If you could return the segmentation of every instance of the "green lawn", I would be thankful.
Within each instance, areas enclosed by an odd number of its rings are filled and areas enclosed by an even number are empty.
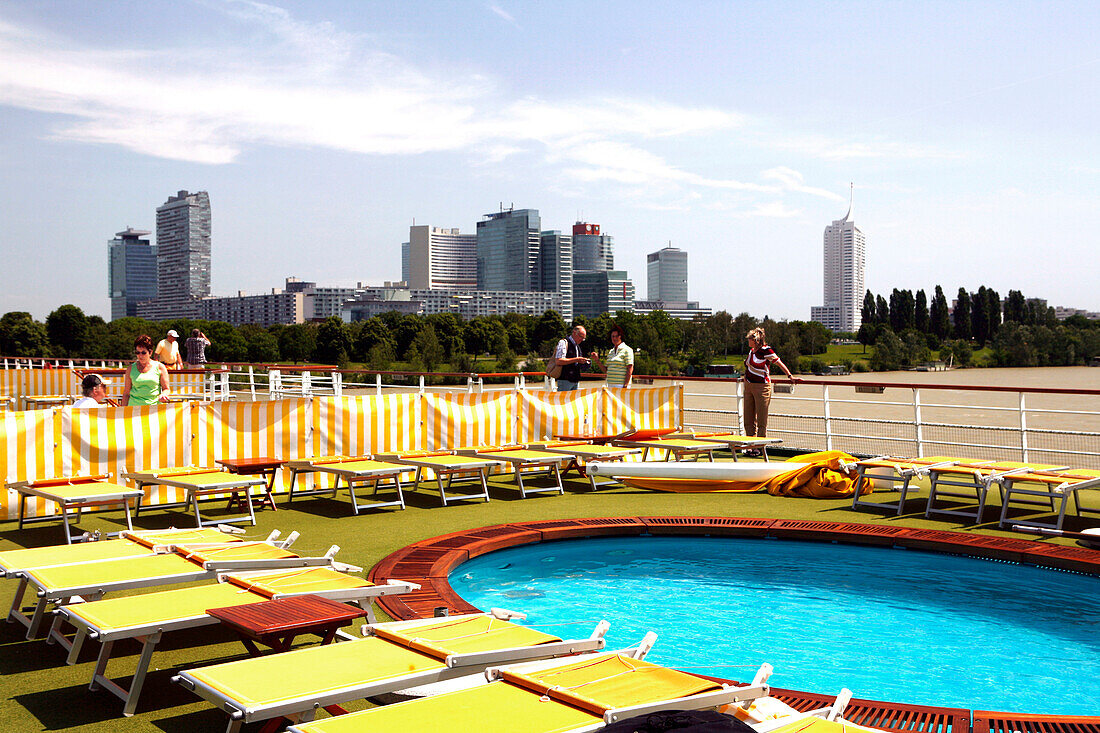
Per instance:
[[[508,522],[587,517],[658,515],[734,516],[848,521],[943,529],[961,529],[952,522],[925,520],[921,514],[898,518],[850,511],[850,501],[777,498],[762,494],[669,494],[618,487],[592,494],[585,479],[567,480],[565,495],[537,495],[522,501],[512,482],[498,479],[491,484],[492,501],[439,507],[437,492],[427,490],[408,494],[409,508],[404,511],[381,511],[353,517],[344,494],[336,501],[324,498],[297,500],[290,509],[281,496],[278,511],[258,512],[258,526],[249,529],[249,536],[260,538],[273,529],[302,532],[296,551],[320,555],[332,544],[340,545],[339,559],[369,568],[388,553],[413,542],[455,531]],[[175,670],[243,656],[241,644],[213,627],[169,636],[155,656],[137,716],[127,720],[120,718],[122,702],[104,691],[87,691],[97,645],[89,641],[78,665],[66,666],[63,651],[40,640],[26,642],[21,624],[0,625],[0,718],[4,731],[187,731],[223,729],[227,718],[168,680]],[[55,543],[61,532],[57,524],[42,524],[20,531],[14,522],[0,523],[0,550]],[[190,526],[190,518],[177,510],[158,511],[153,507],[140,516],[140,527]],[[117,645],[113,675],[128,674],[136,660],[138,645]],[[118,531],[121,520],[119,513],[89,515],[81,527]],[[0,585],[0,601],[8,607],[16,583],[8,581]],[[984,527],[966,530],[1006,535]]]

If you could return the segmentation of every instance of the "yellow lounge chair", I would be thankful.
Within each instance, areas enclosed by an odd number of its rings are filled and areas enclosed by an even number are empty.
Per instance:
[[[561,465],[570,459],[558,453],[553,453],[521,445],[509,445],[505,446],[459,449],[458,454],[498,461],[512,466],[522,498],[527,498],[528,494],[554,492],[564,494],[561,478]],[[523,482],[523,471],[537,472],[541,471],[555,479],[556,486],[541,488],[527,488]]]
[[[449,502],[482,499],[489,501],[487,478],[488,471],[504,465],[499,461],[461,455],[453,451],[428,451],[426,452],[401,452],[378,454],[377,459],[416,467],[416,473],[412,490],[417,491],[425,469],[431,470],[435,475],[439,489],[442,505],[446,506]],[[466,476],[470,481],[479,480],[482,492],[473,494],[448,494],[447,490],[452,486],[455,476]],[[447,476],[447,483],[445,488],[443,481],[443,476]]]
[[[146,562],[146,558],[172,552],[176,546],[186,546],[194,548],[242,544],[240,540],[217,530],[200,529],[196,530],[169,530],[142,532],[124,532],[121,539],[87,543],[8,551],[0,554],[0,566],[4,577],[17,578],[19,582],[7,619],[19,622],[28,627],[27,639],[36,636],[48,604],[80,594],[79,589],[86,593],[97,593],[100,589],[99,583],[89,590],[88,581],[104,581],[99,569],[105,567],[109,571],[117,563],[131,561]],[[31,584],[38,586],[38,600],[33,614],[29,617],[22,612],[22,602],[26,591]],[[285,542],[275,542],[280,533],[274,530],[264,543],[284,550],[299,536],[294,532]],[[157,561],[160,568],[171,562],[179,570],[179,560]]]
[[[930,491],[925,513],[926,519],[934,514],[972,518],[976,524],[981,522],[990,489],[995,485],[1001,488],[1002,504],[1004,480],[1014,475],[1067,470],[1067,466],[1025,463],[1012,461],[978,462],[970,461],[950,465],[929,467]],[[937,505],[938,501],[945,497],[949,499],[969,499],[972,495],[978,501],[975,508],[954,506],[947,508]],[[966,490],[961,492],[943,487],[959,487]]]
[[[124,716],[133,715],[156,646],[165,633],[219,623],[206,609],[243,605],[298,595],[313,594],[339,601],[357,602],[368,611],[368,620],[373,621],[372,599],[382,596],[406,593],[419,588],[417,584],[391,580],[385,585],[377,585],[329,567],[310,567],[302,569],[266,570],[221,575],[218,583],[64,606],[58,609],[59,616],[77,628],[77,634],[69,648],[68,663],[75,664],[85,639],[92,638],[102,643],[90,688],[94,690],[102,686],[125,701]],[[108,678],[106,672],[114,643],[123,639],[135,639],[144,644],[129,689]]]
[[[28,497],[38,497],[54,503],[58,506],[63,524],[66,545],[83,535],[73,535],[70,525],[70,510],[76,510],[76,522],[85,508],[122,504],[125,511],[127,529],[132,529],[130,502],[139,503],[143,495],[142,491],[110,482],[108,474],[92,476],[57,478],[34,481],[21,481],[8,483],[6,487],[19,493],[19,529],[23,529],[25,524],[46,521],[56,521],[57,516],[50,515],[26,518],[26,504]]]
[[[664,460],[682,461],[685,457],[692,456],[696,460],[704,456],[709,461],[713,461],[713,453],[719,446],[716,442],[683,438],[669,438],[662,437],[648,440],[616,439],[612,444],[617,446],[642,449],[642,461],[647,460],[650,452],[664,451]]]
[[[339,488],[340,479],[344,480],[350,496],[353,514],[358,515],[360,510],[375,509],[397,506],[404,510],[405,506],[400,476],[410,470],[407,466],[376,460],[370,454],[356,457],[340,456],[329,456],[288,461],[285,466],[291,473],[288,503],[296,497],[324,494],[335,496]],[[360,504],[355,493],[356,487],[372,483],[375,495],[385,481],[391,481],[396,491],[396,499],[391,501]],[[332,487],[296,492],[297,476],[302,473],[319,473],[331,474],[336,478]]]
[[[61,565],[30,570],[23,574],[22,581],[36,588],[38,600],[34,617],[29,627],[27,638],[33,638],[37,631],[35,620],[41,618],[47,603],[62,605],[78,600],[97,600],[109,592],[190,582],[215,578],[218,573],[237,570],[313,567],[333,564],[333,556],[339,547],[333,545],[323,557],[303,557],[284,548],[265,542],[188,545],[175,546],[167,553],[81,564]],[[54,632],[59,620],[55,619]]]
[[[1043,522],[1035,520],[1013,520],[1010,524],[1017,526],[1061,530],[1071,497],[1075,504],[1078,517],[1087,514],[1100,515],[1100,508],[1087,507],[1082,504],[1079,491],[1100,491],[1100,471],[1089,469],[1077,469],[1064,471],[1038,471],[1006,474],[998,480],[1002,487],[1002,507],[998,525],[1003,528],[1008,524],[1007,513],[1010,505],[1019,505],[1049,507],[1051,513],[1057,514],[1054,522]]]
[[[478,687],[390,705],[291,727],[293,733],[346,733],[368,731],[414,730],[420,733],[439,733],[468,730],[484,733],[563,733],[598,730],[606,724],[662,710],[719,708],[767,695],[767,685],[733,687],[617,653],[602,653],[573,659],[515,665],[486,672],[494,681]]]
[[[189,506],[193,508],[197,527],[248,521],[255,526],[255,515],[250,495],[252,487],[259,486],[266,488],[266,479],[261,476],[234,474],[214,468],[189,466],[181,468],[169,468],[126,473],[122,474],[122,478],[134,481],[138,489],[144,491],[146,487],[162,486],[185,489],[187,498],[182,502],[156,504],[158,508]],[[199,499],[227,494],[235,496],[244,493],[244,503],[248,510],[248,515],[212,520],[202,520],[199,507]],[[140,513],[141,506],[140,501],[136,512]]]
[[[928,476],[933,468],[940,468],[960,465],[983,466],[992,462],[963,458],[938,456],[934,457],[908,458],[889,456],[880,456],[856,462],[855,467],[858,473],[853,498],[852,508],[857,511],[862,508],[896,510],[898,517],[903,513],[907,496],[920,490],[911,483],[916,479]],[[900,491],[900,498],[895,502],[865,501],[860,498],[868,481],[876,488]]]
[[[768,447],[783,443],[782,439],[776,438],[747,436],[726,432],[695,432],[689,431],[681,433],[671,433],[663,438],[670,439],[682,438],[707,442],[714,442],[725,446],[731,453],[735,462],[738,457],[738,451],[753,450],[759,450],[764,460],[768,462],[769,458],[767,451]]]
[[[518,615],[494,609],[494,615],[478,614],[378,624],[363,628],[374,636],[333,645],[308,647],[281,654],[245,659],[183,672],[172,679],[231,715],[226,733],[236,733],[244,723],[284,717],[296,722],[318,710],[358,699],[478,673],[490,665],[549,658],[602,650],[608,623],[600,622],[588,639],[566,640],[508,621]]]
[[[529,443],[528,447],[551,453],[559,454],[570,457],[571,462],[562,473],[567,473],[571,468],[575,468],[580,474],[588,479],[593,491],[597,491],[599,486],[616,485],[617,481],[606,481],[597,483],[594,477],[584,470],[584,465],[591,461],[608,462],[623,461],[627,456],[642,454],[642,449],[604,445],[598,445],[585,441],[575,441],[562,440]]]

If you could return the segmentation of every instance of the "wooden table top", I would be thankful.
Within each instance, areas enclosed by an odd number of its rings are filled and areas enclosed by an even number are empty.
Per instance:
[[[256,603],[220,608],[207,609],[207,613],[227,625],[254,638],[306,630],[336,624],[343,625],[366,615],[365,609],[313,595],[302,595]]]
[[[270,470],[277,469],[284,465],[287,461],[282,459],[267,457],[254,457],[250,458],[225,458],[217,460],[216,463],[223,465],[230,473],[243,474],[262,473]]]

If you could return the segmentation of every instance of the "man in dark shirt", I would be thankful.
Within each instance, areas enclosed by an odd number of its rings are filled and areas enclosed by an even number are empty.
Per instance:
[[[589,364],[589,358],[585,357],[581,345],[586,338],[586,329],[582,326],[578,325],[573,328],[570,336],[558,342],[554,356],[556,363],[562,365],[562,373],[557,379],[557,391],[572,391],[577,389],[580,379],[581,367]]]

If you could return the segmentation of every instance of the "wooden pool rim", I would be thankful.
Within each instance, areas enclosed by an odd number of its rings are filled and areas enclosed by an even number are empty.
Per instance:
[[[422,589],[406,595],[381,597],[377,602],[392,617],[399,620],[429,617],[443,609],[452,614],[480,611],[460,597],[448,583],[449,572],[478,555],[513,546],[566,539],[607,536],[676,535],[775,538],[910,548],[1005,561],[1100,576],[1100,550],[1029,540],[954,532],[868,524],[737,517],[606,517],[508,523],[455,532],[413,543],[380,560],[371,570],[368,579],[377,584],[393,578],[418,583]],[[892,731],[920,733],[1100,733],[1100,717],[1035,715],[913,705],[854,699],[844,717],[856,724]],[[809,710],[832,701],[827,695],[772,688],[772,694],[800,710]]]

